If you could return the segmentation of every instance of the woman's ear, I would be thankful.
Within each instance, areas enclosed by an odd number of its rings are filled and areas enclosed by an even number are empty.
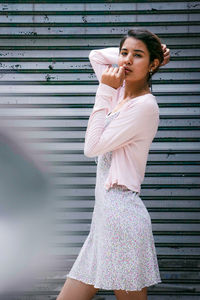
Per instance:
[[[151,71],[153,71],[159,67],[160,63],[159,59],[155,58],[153,62],[150,64],[150,68],[149,71],[153,70]]]

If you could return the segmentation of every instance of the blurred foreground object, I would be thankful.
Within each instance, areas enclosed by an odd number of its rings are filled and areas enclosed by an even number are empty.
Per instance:
[[[14,292],[26,290],[31,287],[38,278],[44,276],[50,265],[48,258],[49,244],[51,237],[53,221],[53,205],[52,188],[47,174],[41,167],[41,162],[37,162],[16,132],[14,134],[6,130],[4,126],[1,126],[0,133],[0,235],[1,239],[0,248],[0,299],[6,299],[5,294]]]

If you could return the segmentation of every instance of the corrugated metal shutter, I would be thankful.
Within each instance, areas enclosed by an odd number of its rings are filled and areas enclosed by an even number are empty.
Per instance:
[[[49,279],[44,279],[39,289],[25,293],[32,299],[44,299],[45,295],[55,299],[65,280],[63,276],[68,273],[88,234],[93,210],[96,166],[95,161],[84,156],[83,149],[86,126],[93,105],[98,82],[89,62],[88,55],[91,50],[112,46],[119,46],[120,39],[130,28],[140,26],[155,32],[171,50],[171,62],[153,76],[153,93],[157,98],[161,113],[159,129],[150,150],[141,196],[151,216],[154,236],[163,283],[148,289],[149,299],[197,299],[200,294],[199,263],[200,253],[199,202],[200,198],[199,169],[200,140],[199,135],[199,97],[200,93],[199,76],[200,58],[199,54],[200,42],[199,24],[200,1],[77,1],[38,1],[0,1],[0,112],[1,118],[10,116],[14,125],[24,132],[28,143],[32,143],[36,154],[49,165],[55,180],[57,193],[55,214],[56,222],[55,230],[56,234],[53,241],[52,260],[58,260],[57,269],[50,272]],[[97,295],[102,295],[102,299],[111,299],[112,291],[99,291]]]

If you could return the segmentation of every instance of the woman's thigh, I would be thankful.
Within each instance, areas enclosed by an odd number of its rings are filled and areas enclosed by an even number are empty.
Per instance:
[[[117,300],[147,300],[147,287],[145,287],[140,291],[130,291],[118,290],[114,290],[115,295]]]
[[[56,300],[91,300],[97,292],[99,290],[92,285],[87,284],[81,281],[71,278],[67,277],[67,278],[64,285],[59,294]]]

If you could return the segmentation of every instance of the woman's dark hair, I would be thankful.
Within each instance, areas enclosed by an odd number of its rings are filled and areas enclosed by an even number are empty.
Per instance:
[[[159,59],[161,65],[162,61],[163,63],[164,57],[163,51],[162,49],[161,42],[158,36],[148,30],[137,28],[133,28],[135,29],[130,29],[126,35],[121,39],[120,44],[119,50],[121,51],[123,44],[127,38],[132,37],[136,39],[141,40],[146,46],[149,52],[150,56],[150,62],[154,62],[152,61],[156,58]],[[160,64],[157,68],[152,71],[152,75],[156,73],[158,71]],[[148,82],[151,77],[150,73],[149,75]]]

